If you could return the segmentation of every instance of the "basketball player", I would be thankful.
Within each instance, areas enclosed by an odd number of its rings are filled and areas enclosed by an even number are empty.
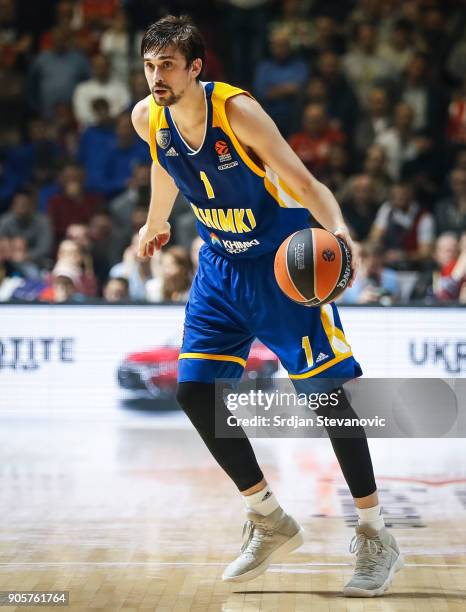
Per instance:
[[[273,273],[274,254],[283,240],[295,231],[310,227],[310,216],[354,249],[339,207],[331,192],[310,174],[279,133],[273,121],[247,92],[224,83],[200,81],[204,60],[204,44],[198,29],[185,17],[166,16],[150,26],[143,37],[141,50],[150,94],[135,105],[132,115],[135,130],[149,144],[153,161],[151,200],[146,224],[141,228],[138,255],[145,258],[169,241],[170,227],[168,220],[179,189],[184,194],[196,215],[199,234],[205,243],[199,254],[199,267],[186,309],[183,345],[180,351],[177,400],[219,464],[234,482],[244,499],[247,516],[240,556],[225,569],[223,580],[241,582],[258,576],[273,562],[303,543],[302,529],[281,507],[263,475],[247,437],[228,439],[215,437],[215,419],[223,421],[231,414],[223,403],[215,406],[214,381],[218,378],[240,379],[255,336],[276,353],[294,383],[310,390],[326,388],[361,375],[361,369],[347,344],[335,304],[310,308],[292,302],[280,291]],[[345,596],[381,596],[403,562],[394,537],[384,528],[365,431],[357,426],[342,436],[331,426],[326,429],[356,505],[359,521],[352,543],[357,556],[354,576],[344,589]],[[342,388],[339,409],[356,418]]]

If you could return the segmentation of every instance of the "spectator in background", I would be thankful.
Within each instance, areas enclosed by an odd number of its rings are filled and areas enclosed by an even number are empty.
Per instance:
[[[124,83],[111,77],[111,65],[109,59],[104,54],[98,53],[92,59],[93,77],[89,80],[82,83],[77,86],[74,92],[73,99],[73,107],[75,116],[79,123],[84,127],[95,124],[97,119],[92,106],[94,100],[104,98],[108,103],[111,117],[114,118],[126,109],[129,105],[130,97],[128,88]]]
[[[306,105],[313,103],[322,104],[326,107],[328,113],[328,94],[325,81],[320,75],[316,74],[310,78],[306,85],[305,90],[305,97]]]
[[[355,5],[348,18],[348,23],[352,28],[361,23],[379,23],[382,17],[382,4],[377,0],[358,0],[350,3]]]
[[[358,274],[352,286],[346,289],[341,299],[341,303],[346,304],[376,304],[389,305],[399,300],[400,296],[400,288],[396,272],[384,266],[384,254],[382,246],[368,243],[364,244],[360,252],[361,262]]]
[[[358,242],[366,240],[373,224],[379,203],[377,200],[375,187],[371,177],[365,174],[353,175],[349,180],[349,188],[347,188],[346,197],[342,203],[342,207],[345,219],[349,226],[352,238]]]
[[[257,66],[263,58],[266,44],[266,32],[268,17],[268,5],[270,0],[225,0],[222,10],[225,30],[227,36],[228,52],[230,59],[229,63],[232,73],[231,77],[234,83],[246,87],[251,84],[251,67]]]
[[[454,164],[454,168],[459,168],[463,170],[466,170],[466,148],[462,149],[458,149],[457,154],[455,156]]]
[[[65,30],[69,31],[74,40],[80,21],[79,13],[78,15],[79,9],[77,3],[72,0],[59,0],[55,7],[55,20],[54,27],[64,28]],[[39,41],[40,51],[50,49],[53,45],[53,29],[42,32]]]
[[[140,192],[141,199],[134,202],[134,204],[128,222],[122,223],[116,221],[112,215],[112,236],[113,236],[111,248],[112,260],[114,262],[120,261],[124,251],[131,242],[133,234],[138,231],[146,223],[149,204],[149,198],[144,195],[145,190],[143,188]],[[172,231],[172,242],[175,241],[175,233]]]
[[[449,105],[448,113],[447,136],[450,144],[462,146],[466,145],[466,76],[462,82],[462,86],[455,91],[452,99]]]
[[[296,107],[300,90],[304,85],[308,77],[308,68],[305,62],[292,54],[287,31],[283,29],[274,31],[270,39],[271,58],[261,61],[257,66],[254,81],[254,89],[258,98],[262,103],[265,109],[275,121],[282,134],[288,136],[290,127],[290,117]]]
[[[84,167],[86,179],[85,184],[87,189],[92,189],[100,179],[102,172],[102,160],[105,156],[105,152],[113,146],[116,138],[114,125],[110,113],[110,108],[106,99],[102,98],[97,98],[91,103],[95,118],[95,123],[87,128],[82,132],[78,142],[77,159]]]
[[[392,180],[398,180],[401,176],[402,164],[415,159],[418,153],[413,125],[414,119],[414,111],[412,107],[406,103],[402,102],[396,105],[394,115],[394,125],[381,132],[375,139],[375,143],[381,146],[385,153],[387,160],[387,169]]]
[[[56,303],[64,303],[77,300],[80,301],[82,296],[78,292],[75,284],[76,280],[72,270],[67,270],[63,269],[61,272],[53,277],[52,293],[48,297],[48,301],[52,301]]]
[[[463,81],[466,70],[466,38],[463,36],[460,40],[456,41],[450,52],[446,66],[449,76],[458,82]]]
[[[22,96],[24,81],[23,75],[12,66],[8,61],[5,53],[2,52],[0,42],[0,129],[5,126],[17,123],[21,120],[24,111],[23,104],[18,103]]]
[[[312,22],[307,16],[307,9],[306,4],[300,0],[283,0],[281,4],[281,15],[270,25],[270,32],[277,30],[285,29],[288,31],[290,44],[292,51],[303,54],[311,49],[313,38],[313,26]]]
[[[28,247],[27,240],[21,236],[13,236],[10,240],[10,258],[9,260],[13,270],[13,275],[26,279],[36,279],[40,277],[40,269],[32,260]]]
[[[80,7],[83,21],[88,26],[100,28],[109,26],[112,20],[120,8],[121,0],[80,0]]]
[[[109,28],[103,33],[100,42],[100,49],[103,54],[108,57],[111,63],[112,71],[112,77],[119,82],[127,84],[129,75],[129,50],[128,21],[124,9],[119,9],[112,18]]]
[[[363,165],[363,172],[371,178],[374,185],[377,203],[381,203],[387,199],[389,194],[389,189],[392,182],[388,174],[386,167],[386,158],[384,150],[380,145],[374,144],[367,151]]]
[[[322,104],[310,104],[305,108],[303,116],[303,127],[302,131],[292,135],[289,139],[289,144],[300,158],[309,170],[318,177],[328,166],[330,147],[335,144],[340,144],[344,142],[345,138],[343,133],[338,129],[330,125],[325,108]]]
[[[174,203],[173,211],[175,214],[172,226],[176,244],[189,249],[192,242],[198,234],[197,229],[197,220],[195,216],[193,216],[191,208],[181,192],[179,192]]]
[[[400,181],[392,185],[390,199],[379,208],[369,236],[371,242],[382,245],[385,250],[385,263],[390,267],[401,270],[413,270],[421,268],[424,264],[428,264],[431,257],[435,234],[435,229],[433,216],[422,208],[414,198],[411,185]]]
[[[29,260],[40,267],[46,264],[47,258],[51,255],[52,239],[52,234],[50,225],[47,217],[36,211],[35,201],[31,192],[24,190],[16,193],[11,206],[11,211],[6,213],[0,217],[0,236],[4,236],[9,238],[22,237],[26,242],[28,257]]]
[[[10,300],[12,295],[17,287],[21,285],[22,281],[20,278],[15,278],[10,275],[10,266],[8,261],[0,259],[0,302],[4,302]],[[1,244],[1,238],[0,241]]]
[[[358,154],[364,155],[367,149],[374,143],[375,139],[389,127],[390,123],[389,103],[387,91],[380,87],[372,89],[369,94],[366,109],[361,112],[360,117],[355,130],[354,139],[354,147]]]
[[[327,84],[324,78],[317,73],[309,79],[305,89],[305,94],[303,107],[307,106],[312,103],[324,105],[328,116],[333,126],[337,127],[346,132],[346,128],[351,120],[352,114],[347,113],[344,105],[338,103],[329,97]],[[297,113],[296,119],[299,120],[303,112]],[[299,127],[299,123],[295,126],[295,132]]]
[[[129,284],[127,279],[122,277],[115,278],[110,278],[105,285],[103,292],[103,297],[107,302],[111,303],[115,303],[124,302],[128,300],[129,296]]]
[[[145,77],[144,72],[139,69],[131,72],[129,81],[130,85],[130,102],[126,111],[131,112],[137,102],[147,96],[147,82]]]
[[[27,79],[27,101],[30,109],[47,119],[52,119],[57,104],[71,102],[76,85],[90,76],[90,67],[87,58],[81,53],[74,49],[70,48],[70,31],[63,27],[57,27],[53,30],[52,49],[40,52],[32,63]]]
[[[116,122],[116,140],[102,154],[102,160],[99,167],[99,172],[94,173],[101,175],[95,177],[92,188],[106,197],[115,197],[127,187],[133,173],[133,169],[136,165],[151,164],[150,153],[146,143],[136,134],[131,123],[130,114],[125,112],[120,115]]]
[[[431,268],[423,272],[418,279],[410,297],[414,300],[422,300],[426,302],[450,302],[459,298],[466,278],[466,247],[460,256],[460,242],[455,232],[445,232],[440,234],[436,241],[433,257],[433,264]]]
[[[92,257],[94,272],[100,285],[103,286],[109,274],[110,270],[120,259],[121,243],[117,232],[113,225],[109,214],[102,211],[92,216],[89,222],[90,253]]]
[[[350,139],[351,138],[358,115],[358,102],[354,92],[350,84],[341,69],[341,62],[339,57],[336,53],[329,51],[325,51],[320,56],[318,62],[318,73],[323,79],[326,87],[327,95],[327,109],[330,117],[336,117],[340,120],[342,128]]]
[[[103,209],[103,202],[100,196],[85,190],[84,185],[84,169],[78,164],[74,162],[67,164],[63,169],[60,176],[61,192],[51,197],[48,204],[48,213],[50,221],[54,231],[55,246],[64,238],[68,226],[72,224],[87,224],[95,213]]]
[[[91,239],[90,241],[89,226],[82,224],[72,224],[67,227],[66,234],[66,239],[72,241],[79,247],[83,261],[90,255]]]
[[[16,267],[12,261],[12,256],[11,241],[9,238],[0,236],[0,303],[12,299],[16,291],[21,289],[27,281],[26,281],[21,273]]]
[[[139,234],[135,233],[130,244],[125,250],[121,261],[113,266],[109,273],[110,278],[123,278],[127,279],[129,288],[129,297],[131,300],[142,301],[146,299],[146,283],[153,278],[158,279],[154,286],[150,287],[150,301],[161,301],[161,282],[158,270],[161,256],[161,252],[157,251],[155,255],[149,260],[142,261],[137,258],[137,253],[139,241]]]
[[[193,276],[197,271],[199,263],[199,252],[201,248],[204,244],[204,242],[200,236],[197,236],[192,242],[190,250],[190,256],[193,269]]]
[[[97,281],[92,266],[92,260],[84,254],[78,244],[71,240],[67,239],[61,242],[58,248],[57,255],[57,259],[49,280],[53,285],[53,278],[57,276],[64,275],[69,276],[73,281],[76,291],[84,296],[93,297],[97,295],[98,287]],[[46,293],[43,297],[51,300],[50,296]]]
[[[60,150],[63,156],[74,158],[77,152],[79,136],[78,131],[79,127],[74,116],[71,103],[56,105],[55,111],[55,116],[53,124],[54,139]]]
[[[422,52],[429,56],[430,65],[434,69],[434,73],[438,76],[440,66],[444,64],[448,51],[451,46],[450,34],[447,27],[445,12],[441,6],[435,2],[429,2],[426,6],[422,6],[417,24],[417,29],[415,42],[416,46]],[[450,11],[450,7],[446,10]]]
[[[444,89],[432,83],[428,77],[429,59],[425,54],[416,52],[408,64],[405,73],[405,77],[402,86],[401,101],[410,105],[414,112],[412,127],[416,130],[424,130],[433,137],[437,145],[442,144],[447,123],[448,96]]]
[[[348,152],[344,145],[336,143],[331,145],[329,149],[328,162],[325,168],[322,170],[321,177],[322,182],[335,194],[338,200],[338,195],[344,187],[348,179],[350,172],[350,162]]]
[[[341,36],[335,19],[330,13],[317,16],[314,22],[314,29],[311,47],[309,50],[309,57],[313,65],[320,54],[328,51],[337,53],[339,55],[343,54],[345,50],[345,41]]]
[[[1,0],[0,5],[0,53],[6,65],[10,67],[22,67],[32,49],[33,41],[31,34],[21,21],[18,6],[18,2],[14,0]]]
[[[114,224],[123,227],[130,227],[133,212],[136,205],[141,205],[147,207],[150,201],[150,180],[151,166],[146,164],[138,164],[133,167],[133,172],[128,184],[128,188],[110,202],[109,208]]]
[[[439,201],[435,208],[435,215],[437,230],[440,233],[452,231],[459,233],[466,230],[466,170],[459,168],[454,168],[450,174],[450,181],[451,195]]]
[[[192,280],[192,263],[188,251],[182,247],[176,246],[172,246],[162,252],[161,262],[162,290],[162,300],[172,302],[186,302],[188,298]]]
[[[23,186],[37,179],[37,168],[53,167],[59,160],[63,153],[53,135],[52,125],[41,118],[34,118],[29,121],[27,128],[27,137],[24,143],[12,148],[9,153],[11,161],[11,169],[18,178],[19,184]]]
[[[405,19],[399,19],[392,24],[388,40],[380,45],[377,53],[380,58],[386,61],[399,76],[401,75],[412,58],[413,54],[413,45],[412,41],[413,27],[411,23]]]
[[[94,262],[93,246],[93,242],[91,239],[91,232],[88,225],[76,224],[71,224],[66,231],[66,240],[71,240],[79,249],[81,265],[84,270],[93,278],[93,283],[92,287],[93,295],[97,295],[97,280],[94,273],[95,268],[99,266],[99,261]]]
[[[389,63],[377,54],[377,31],[374,25],[368,22],[363,22],[356,25],[355,30],[355,43],[353,49],[344,56],[343,63],[344,70],[346,75],[352,84],[362,107],[367,104],[368,96],[371,89],[376,85],[385,86],[390,84],[393,78],[393,72]]]

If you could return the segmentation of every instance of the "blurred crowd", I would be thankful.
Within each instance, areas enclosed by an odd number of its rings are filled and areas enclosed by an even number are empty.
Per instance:
[[[466,303],[466,2],[457,0],[165,0],[0,0],[0,300],[79,302],[91,300],[169,302],[186,302],[202,242],[196,235],[195,218],[183,197],[178,196],[172,215],[172,241],[149,262],[136,259],[138,229],[145,223],[150,195],[150,156],[148,147],[135,133],[129,117],[134,104],[148,93],[139,51],[143,30],[166,12],[191,14],[206,38],[208,50],[203,80],[229,81],[252,92],[274,119],[285,138],[310,171],[335,193],[361,254],[362,264],[357,281],[343,296],[342,303],[360,304],[427,303]]]

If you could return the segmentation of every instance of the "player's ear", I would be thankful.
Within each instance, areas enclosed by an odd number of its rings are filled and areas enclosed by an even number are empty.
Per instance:
[[[201,73],[203,65],[201,58],[197,58],[192,61],[190,69],[195,79]]]

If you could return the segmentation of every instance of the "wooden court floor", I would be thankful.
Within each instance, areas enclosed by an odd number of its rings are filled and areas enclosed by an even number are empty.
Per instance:
[[[421,612],[466,611],[466,446],[463,440],[370,440],[386,520],[405,554],[406,565],[384,597],[371,599],[344,599],[340,590],[351,574],[352,556],[348,550],[355,520],[352,503],[327,439],[252,441],[265,472],[284,508],[300,520],[308,535],[304,546],[252,582],[236,585],[221,582],[223,567],[239,553],[244,512],[236,489],[222,473],[195,434],[178,418],[162,417],[126,418],[115,421],[1,418],[0,422],[0,590],[69,590],[71,610],[191,612],[243,611],[318,612]],[[5,610],[33,609],[18,607],[0,607]]]

